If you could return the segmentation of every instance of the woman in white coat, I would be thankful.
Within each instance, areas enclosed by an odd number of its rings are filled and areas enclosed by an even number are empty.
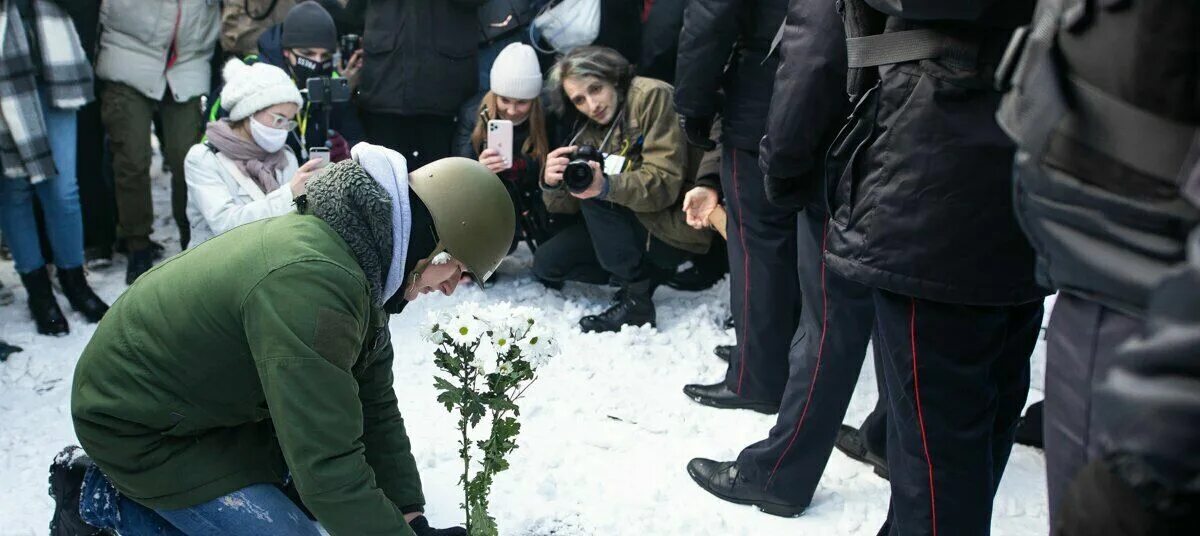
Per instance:
[[[229,117],[208,124],[204,141],[192,147],[185,160],[185,177],[188,189],[188,216],[192,230],[192,246],[240,225],[294,211],[294,199],[303,193],[307,181],[325,162],[316,158],[299,167],[294,155],[286,146],[287,135],[295,128],[294,118],[303,102],[300,93],[287,73],[277,67],[264,63],[248,65],[234,58],[224,68],[225,85],[221,92],[221,105],[229,111]]]

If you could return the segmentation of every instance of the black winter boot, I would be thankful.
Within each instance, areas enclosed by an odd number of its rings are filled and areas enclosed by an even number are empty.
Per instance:
[[[57,274],[63,293],[67,298],[73,309],[83,314],[89,323],[98,323],[108,309],[108,305],[103,302],[93,291],[88,284],[82,266],[71,269],[58,269]]]
[[[69,326],[55,298],[46,265],[36,270],[20,276],[28,294],[28,305],[39,334],[48,335],[61,335],[69,333]]]
[[[153,248],[147,247],[127,254],[127,263],[126,284],[130,285],[145,272],[151,268],[155,259]]]
[[[736,462],[720,462],[703,458],[694,458],[687,466],[688,473],[700,487],[723,500],[737,504],[752,505],[765,513],[785,517],[796,517],[803,513],[807,505],[792,503],[764,489],[763,483],[749,481],[739,473]]]
[[[735,345],[719,345],[714,348],[713,352],[717,357],[726,362],[730,362],[733,354],[737,348]]]
[[[617,332],[625,325],[640,326],[648,323],[652,327],[656,327],[656,315],[652,297],[654,286],[649,278],[625,285],[615,295],[613,304],[605,311],[597,315],[584,316],[579,323],[584,332]]]
[[[51,536],[90,536],[102,534],[101,530],[88,524],[82,520],[79,511],[81,490],[86,471],[92,464],[90,458],[84,454],[79,446],[68,446],[56,456],[49,470],[49,492],[55,503],[54,513],[49,527]]]

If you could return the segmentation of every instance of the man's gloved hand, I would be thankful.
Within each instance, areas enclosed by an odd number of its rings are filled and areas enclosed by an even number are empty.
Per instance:
[[[425,516],[421,515],[413,519],[409,524],[410,527],[417,536],[467,536],[466,528],[461,527],[454,527],[442,529],[431,528]]]
[[[778,177],[767,175],[763,179],[767,199],[771,204],[784,209],[800,210],[811,201],[817,190],[817,185],[811,177]]]
[[[679,121],[687,142],[691,145],[701,149],[706,152],[716,148],[716,143],[710,137],[713,121],[712,117],[690,117],[680,116]]]

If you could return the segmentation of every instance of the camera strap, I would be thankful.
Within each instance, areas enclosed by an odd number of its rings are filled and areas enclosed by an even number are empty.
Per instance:
[[[625,107],[623,106],[613,120],[606,134],[597,148],[597,149],[603,155],[606,147],[617,127],[623,119],[625,111]],[[587,130],[586,123],[582,128],[578,129],[575,134],[567,145],[574,145],[583,132]]]

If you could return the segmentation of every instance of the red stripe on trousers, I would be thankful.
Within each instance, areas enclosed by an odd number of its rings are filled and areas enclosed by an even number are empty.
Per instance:
[[[732,173],[732,179],[736,201],[738,205],[738,219],[739,239],[743,253],[743,306],[741,327],[743,332],[748,328],[748,306],[750,287],[750,255],[746,245],[744,226],[744,207],[741,202],[740,191],[740,184],[738,179],[737,150],[733,150]],[[739,351],[739,367],[738,380],[735,392],[740,397],[743,383],[745,367],[745,355],[746,341],[739,341],[738,347]]]
[[[934,471],[928,445],[920,395],[918,371],[918,356],[916,342],[916,306],[915,299],[910,298],[910,338],[912,358],[914,393],[919,426],[924,454],[928,469],[932,531],[933,536],[937,536],[936,505],[935,494]]]
[[[805,420],[809,406],[812,400],[815,384],[822,360],[824,344],[826,339],[828,316],[828,302],[825,273],[826,268],[823,256],[826,247],[828,228],[828,221],[826,221],[823,232],[821,252],[822,257],[820,260],[821,264],[820,277],[823,302],[822,317],[822,326],[816,362],[811,378],[804,407],[791,438],[775,464],[763,489],[767,488],[773,480],[782,462],[792,447]]]

